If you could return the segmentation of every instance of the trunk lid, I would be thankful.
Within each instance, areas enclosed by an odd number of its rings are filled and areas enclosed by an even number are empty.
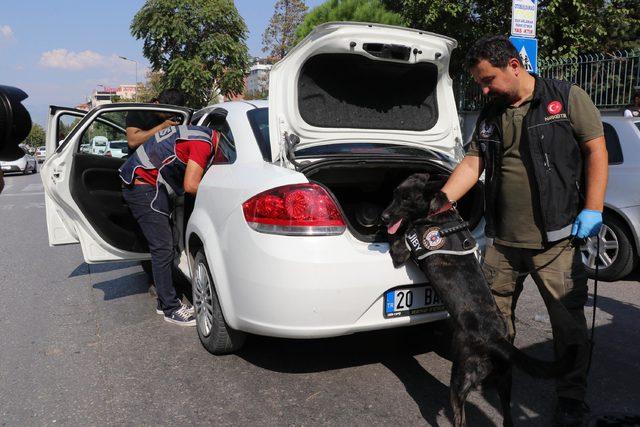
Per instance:
[[[269,123],[271,146],[274,160],[286,161],[287,150],[294,152],[300,149],[333,144],[378,143],[426,148],[458,160],[463,153],[460,129],[451,82],[448,72],[450,56],[457,43],[453,39],[423,31],[377,24],[355,23],[327,23],[319,26],[271,69],[269,90]]]

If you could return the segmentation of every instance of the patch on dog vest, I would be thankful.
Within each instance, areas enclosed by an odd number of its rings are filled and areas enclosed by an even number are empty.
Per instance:
[[[422,240],[423,245],[429,250],[435,250],[439,249],[444,246],[446,237],[440,235],[440,227],[431,227],[424,232]]]
[[[468,224],[463,221],[454,221],[443,224],[437,226],[427,220],[417,221],[408,228],[405,234],[405,245],[410,252],[414,260],[421,260],[429,256],[438,254],[465,255],[476,252],[478,248],[476,241],[468,230]]]

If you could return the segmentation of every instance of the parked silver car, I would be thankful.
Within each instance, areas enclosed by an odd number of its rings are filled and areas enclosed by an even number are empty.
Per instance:
[[[604,112],[602,117],[609,160],[609,178],[605,200],[604,223],[598,237],[590,238],[586,245],[582,247],[583,261],[590,275],[594,277],[596,262],[598,262],[600,279],[610,281],[618,280],[629,274],[637,265],[640,254],[640,118],[625,118],[620,115],[609,115]]]
[[[35,158],[22,148],[20,149],[24,152],[24,156],[16,160],[12,161],[0,161],[0,170],[5,173],[19,172],[24,174],[31,173],[37,173],[37,162]]]

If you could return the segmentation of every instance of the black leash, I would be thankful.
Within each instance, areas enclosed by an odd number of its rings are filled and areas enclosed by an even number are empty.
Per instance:
[[[595,344],[594,336],[595,330],[596,313],[597,297],[597,292],[599,269],[599,258],[600,240],[599,235],[596,235],[597,239],[596,248],[597,246],[597,255],[595,263],[594,291],[593,296],[593,302],[592,321],[591,330],[590,347],[588,364],[587,369],[587,374],[589,373],[591,366],[593,351]]]
[[[549,261],[541,266],[526,272],[518,274],[517,277],[521,277],[526,276],[539,271],[545,268],[550,265],[561,256],[564,251],[575,244],[575,236],[573,236],[569,241],[565,247],[555,256]]]

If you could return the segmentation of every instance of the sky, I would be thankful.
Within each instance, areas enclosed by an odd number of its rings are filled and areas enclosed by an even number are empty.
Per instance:
[[[55,0],[24,0],[20,1],[3,1],[0,17],[0,85],[17,86],[30,96],[24,102],[35,123],[46,125],[48,105],[74,106],[86,101],[87,96],[103,85],[109,87],[125,84],[133,84],[136,79],[135,63],[122,60],[119,55],[138,61],[138,80],[142,82],[149,65],[142,53],[143,42],[131,36],[129,27],[134,15],[144,5],[144,0]],[[236,5],[249,30],[248,44],[250,56],[263,56],[261,49],[262,34],[272,16],[275,0],[235,0]],[[311,8],[322,4],[325,0],[306,0],[306,4]]]

